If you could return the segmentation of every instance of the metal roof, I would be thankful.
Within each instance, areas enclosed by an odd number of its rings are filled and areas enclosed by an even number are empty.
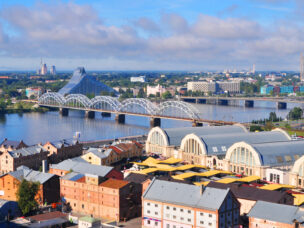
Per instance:
[[[87,152],[90,153],[91,153],[100,158],[103,159],[108,157],[112,151],[112,149],[108,149],[104,150],[100,148],[89,148]]]
[[[292,165],[297,159],[303,155],[304,155],[304,140],[294,141],[293,139],[292,141],[284,142],[274,142],[268,143],[254,144],[250,144],[259,154],[261,159],[262,165],[277,166],[278,164],[281,165]]]
[[[21,166],[23,167],[19,167],[16,171],[10,172],[8,174],[14,177],[20,181],[23,179],[33,182],[38,182],[41,184],[45,183],[47,181],[56,175],[49,173],[45,173],[33,170],[28,168],[29,167]]]
[[[298,207],[294,206],[273,203],[262,201],[257,201],[257,202],[253,207],[248,214],[248,217],[252,217],[260,219],[268,220],[287,224],[292,224],[295,219],[300,222],[303,222],[304,211],[300,211]]]
[[[235,133],[233,134],[240,133],[246,133],[247,131],[244,127],[236,125],[231,125],[233,126],[214,126],[194,127],[174,128],[163,129],[168,138],[169,145],[171,145],[180,146],[182,139],[188,134],[189,134],[193,133],[201,136],[206,135],[210,135],[214,134],[215,135],[229,133]]]
[[[260,143],[275,142],[290,141],[286,134],[280,131],[266,131],[266,132],[244,133],[236,133],[209,135],[200,135],[201,140],[205,143],[207,151],[207,154],[213,155],[217,155],[221,154],[225,155],[229,147],[233,145],[234,143],[242,141],[249,143]]]
[[[47,152],[46,148],[45,150],[41,145],[34,145],[36,146],[32,146],[23,148],[16,150],[7,152],[14,158],[17,158],[21,156],[27,156],[37,154],[41,152]]]
[[[143,196],[144,199],[179,205],[205,209],[212,210],[216,210],[220,208],[226,197],[230,189],[219,189],[207,187],[202,192],[202,188],[199,186],[161,180],[153,179],[153,180],[145,192]]]
[[[71,160],[72,159],[68,159],[64,161],[57,164],[52,164],[50,167],[50,168],[68,171],[72,170],[73,171],[79,173],[86,174],[90,174],[99,176],[103,177],[107,175],[107,174],[115,168],[108,166],[94,165],[87,163],[83,162],[79,162]]]
[[[64,140],[53,141],[49,143],[51,144],[57,148],[59,149],[59,148],[71,146],[76,145],[78,141],[74,139],[62,139]]]

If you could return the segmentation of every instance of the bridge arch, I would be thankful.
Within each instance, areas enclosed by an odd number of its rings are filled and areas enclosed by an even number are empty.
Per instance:
[[[116,98],[108,96],[97,96],[92,99],[91,98],[91,103],[90,108],[97,109],[107,110],[112,111],[118,111],[119,108],[121,104]]]
[[[200,119],[199,115],[199,111],[190,104],[182,101],[165,101],[167,102],[162,102],[159,106],[158,111],[158,115],[163,116],[168,116],[172,117],[183,118]]]
[[[89,98],[82,94],[71,94],[65,97],[65,103],[64,105],[69,107],[80,108],[89,108],[91,104],[91,100]]]
[[[135,113],[142,114],[146,114],[155,115],[157,112],[157,108],[155,104],[154,104],[150,101],[146,99],[140,98],[131,98],[124,100],[121,104],[118,111],[125,112]]]
[[[44,93],[38,100],[38,104],[41,105],[56,105],[61,106],[65,104],[65,99],[62,95],[55,92],[47,92],[49,93]]]

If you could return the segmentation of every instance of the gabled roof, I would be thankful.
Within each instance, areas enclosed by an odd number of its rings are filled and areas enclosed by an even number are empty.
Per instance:
[[[202,191],[202,187],[181,183],[172,182],[153,179],[153,180],[145,192],[143,196],[144,199],[179,205],[205,209],[214,211],[219,209],[224,201],[226,197],[229,192],[229,189],[219,189],[208,187]]]
[[[41,145],[36,145],[28,147],[27,147],[12,151],[7,152],[14,158],[17,158],[23,156],[27,156],[37,154],[41,152],[47,152],[46,148],[45,150]]]
[[[265,190],[253,187],[245,186],[238,184],[233,183],[229,184],[225,184],[217,182],[211,182],[206,186],[210,187],[222,189],[226,189],[230,188],[230,189],[237,199],[238,198],[245,199],[249,200],[256,201],[260,200],[269,202],[278,203],[285,197],[289,194],[285,192],[275,191]]]
[[[15,149],[19,147],[21,145],[19,144],[24,144],[26,146],[22,140],[20,141],[16,141],[5,139],[4,140],[0,145],[0,147],[2,146],[6,148],[11,147]]]
[[[23,166],[18,168],[16,169],[18,170],[11,172],[9,172],[8,175],[10,175],[14,177],[20,181],[22,181],[22,179],[33,182],[40,182],[38,183],[43,184],[46,182],[54,176],[55,176],[54,174],[46,173],[41,172],[29,169],[28,167]]]
[[[58,149],[63,148],[61,147],[66,147],[75,145],[79,142],[77,140],[73,139],[65,139],[61,140],[49,142],[47,142],[51,144]]]
[[[280,204],[267,202],[263,201],[258,201],[252,208],[248,214],[248,217],[252,217],[260,219],[268,220],[281,223],[288,224],[293,224],[295,219],[299,222],[303,222],[304,211],[300,211],[298,207],[294,206]]]
[[[52,164],[50,167],[50,168],[62,170],[67,171],[72,171],[83,174],[89,174],[96,175],[102,177],[106,176],[109,172],[111,172],[114,168],[109,166],[93,165],[88,163],[75,161],[68,159],[64,161],[57,164]]]
[[[111,154],[112,150],[113,149],[108,149],[104,150],[100,148],[90,148],[86,151],[89,153],[91,153],[98,157],[102,159],[106,158]]]

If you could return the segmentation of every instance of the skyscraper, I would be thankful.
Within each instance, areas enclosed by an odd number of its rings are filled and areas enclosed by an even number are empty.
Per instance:
[[[42,64],[41,69],[41,75],[46,75],[47,73],[47,66],[44,62],[44,64]]]
[[[253,64],[252,71],[253,74],[255,74],[255,64]]]
[[[53,64],[53,66],[51,66],[50,71],[51,76],[52,75],[56,75],[56,68]]]
[[[303,81],[304,81],[304,58],[303,53],[301,53],[300,60],[300,80]]]

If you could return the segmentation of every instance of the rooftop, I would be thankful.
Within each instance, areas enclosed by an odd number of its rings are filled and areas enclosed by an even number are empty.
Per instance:
[[[47,150],[46,150],[40,145],[33,145],[35,146],[26,147],[16,150],[11,151],[7,152],[14,158],[18,158],[22,156],[27,156],[37,154],[43,152],[47,152]]]
[[[100,186],[110,188],[119,189],[125,186],[130,182],[123,180],[112,179],[113,178],[106,180],[107,181],[101,183]]]
[[[56,175],[53,174],[40,172],[27,168],[29,167],[22,166],[18,168],[16,169],[18,170],[11,172],[9,172],[8,175],[10,175],[14,177],[20,181],[22,181],[22,179],[33,182],[38,182],[41,184],[45,183],[47,181]]]

